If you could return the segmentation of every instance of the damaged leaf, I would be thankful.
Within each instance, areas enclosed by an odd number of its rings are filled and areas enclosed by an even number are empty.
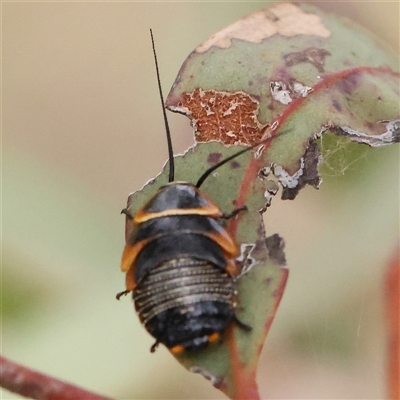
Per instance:
[[[269,180],[253,178],[258,173],[256,169],[247,167],[254,158],[253,154],[244,154],[217,169],[203,184],[202,191],[218,205],[225,214],[245,204],[249,211],[241,213],[227,224],[228,229],[240,245],[241,254],[237,261],[242,271],[238,281],[238,294],[236,314],[241,321],[253,327],[251,332],[245,332],[231,324],[220,343],[213,343],[199,353],[189,353],[176,356],[183,365],[191,371],[200,373],[211,381],[213,385],[233,398],[248,398],[249,393],[253,393],[252,398],[256,399],[257,388],[255,382],[255,376],[258,357],[280,301],[286,283],[288,272],[283,251],[284,241],[278,236],[266,239],[260,211],[265,209],[267,205],[266,194]],[[236,152],[237,147],[225,148],[218,143],[201,143],[190,149],[182,156],[175,157],[176,181],[195,182],[206,169],[222,159]],[[154,195],[157,189],[168,182],[168,167],[159,176],[150,182],[141,190],[130,195],[127,207],[130,214],[134,215],[149,198]],[[130,234],[131,224],[127,223],[126,236]],[[258,296],[249,296],[250,292]]]
[[[313,6],[283,3],[279,3],[246,17],[217,33],[194,50],[183,64],[166,101],[167,109],[187,115],[191,120],[197,143],[182,156],[175,157],[176,179],[195,183],[204,171],[237,151],[236,145],[262,144],[255,152],[248,152],[225,164],[208,177],[201,189],[226,213],[245,204],[248,210],[228,222],[227,227],[240,246],[241,254],[237,260],[243,271],[238,280],[238,301],[237,314],[239,319],[254,328],[249,334],[231,325],[222,342],[210,345],[206,350],[196,354],[185,354],[176,358],[189,370],[200,373],[232,399],[258,398],[255,376],[259,355],[283,293],[288,273],[283,249],[284,243],[278,234],[266,239],[261,216],[281,185],[284,199],[293,199],[306,184],[318,188],[321,181],[317,170],[321,157],[315,138],[328,131],[375,147],[399,141],[400,130],[398,61],[372,36],[349,21],[326,15]],[[168,171],[164,170],[158,177],[128,198],[128,210],[132,214],[167,181]]]
[[[169,110],[186,114],[191,120],[198,143],[217,140],[225,144],[255,144],[262,140],[267,129],[275,124],[281,131],[292,130],[303,146],[289,146],[293,158],[289,163],[286,142],[269,155],[270,160],[278,164],[283,164],[289,174],[293,175],[300,167],[299,160],[304,153],[307,139],[328,130],[347,136],[354,140],[376,146],[387,144],[399,140],[399,84],[398,61],[377,39],[349,21],[326,15],[313,6],[282,3],[277,3],[266,9],[248,16],[217,33],[191,53],[182,66],[166,101]],[[292,136],[288,135],[287,140],[292,143]]]

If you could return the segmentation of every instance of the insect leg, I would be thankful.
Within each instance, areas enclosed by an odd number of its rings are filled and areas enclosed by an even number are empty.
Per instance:
[[[119,300],[121,296],[126,295],[130,292],[130,290],[126,290],[118,293],[117,292],[116,299]]]
[[[154,353],[160,342],[158,339],[157,339],[153,345],[152,345],[150,349],[151,353]]]
[[[244,323],[238,319],[236,315],[234,315],[233,318],[233,320],[239,328],[247,332],[250,332],[252,329],[252,327]]]
[[[129,212],[128,209],[125,208],[121,210],[121,214],[125,214],[127,216],[130,221],[131,219],[132,221],[133,217]]]
[[[246,205],[244,205],[234,210],[230,213],[228,214],[224,214],[222,217],[222,218],[227,219],[229,219],[233,217],[238,214],[238,213],[242,211],[246,211],[248,210]]]

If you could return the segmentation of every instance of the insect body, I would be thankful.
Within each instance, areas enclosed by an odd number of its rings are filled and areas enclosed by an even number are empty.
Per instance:
[[[134,217],[124,210],[133,226],[124,251],[122,261],[122,270],[126,272],[126,292],[132,291],[136,309],[142,322],[148,331],[157,339],[152,351],[160,341],[174,353],[200,349],[218,338],[232,320],[236,321],[242,328],[249,329],[237,319],[234,312],[236,291],[234,276],[239,273],[234,259],[238,254],[238,246],[222,225],[221,219],[230,217],[244,208],[236,209],[231,215],[225,216],[195,185],[184,182],[174,182],[160,188],[156,195],[145,204]]]
[[[126,290],[118,294],[117,298],[132,291],[135,307],[144,326],[156,340],[150,351],[154,351],[158,344],[162,343],[174,353],[203,349],[210,342],[214,342],[232,321],[245,330],[252,329],[238,320],[235,314],[236,283],[234,278],[239,272],[235,260],[239,252],[235,241],[224,227],[223,219],[230,218],[247,207],[240,207],[227,216],[205,195],[199,189],[204,180],[218,167],[252,148],[248,147],[227,158],[205,171],[196,184],[174,181],[174,166],[171,139],[165,110],[163,105],[163,111],[168,143],[169,159],[169,184],[160,188],[157,192],[135,215],[131,215],[127,208],[122,211],[128,218],[131,228],[123,254],[121,268],[126,274]],[[163,99],[153,38],[152,39],[161,103]]]

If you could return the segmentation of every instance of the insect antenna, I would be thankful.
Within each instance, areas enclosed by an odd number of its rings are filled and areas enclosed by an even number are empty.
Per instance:
[[[151,40],[156,70],[158,86],[160,98],[162,106],[163,115],[166,133],[168,146],[169,166],[169,177],[168,182],[174,182],[174,163],[172,143],[170,131],[168,121],[164,104],[164,100],[161,86],[161,82],[159,70],[154,41],[152,29],[150,29]]]
[[[247,152],[259,146],[268,142],[273,139],[282,135],[288,132],[288,130],[284,130],[286,131],[281,132],[277,135],[271,136],[263,140],[258,143],[241,150],[226,158],[221,161],[215,165],[206,170],[200,177],[197,183],[196,182],[196,187],[199,188],[204,182],[209,175],[214,171],[226,163],[242,154]]]
[[[230,156],[224,159],[215,165],[206,170],[201,176],[196,184],[196,187],[199,188],[210,174],[221,166],[233,159],[250,150],[259,145],[258,143],[257,145],[251,146],[241,150]]]

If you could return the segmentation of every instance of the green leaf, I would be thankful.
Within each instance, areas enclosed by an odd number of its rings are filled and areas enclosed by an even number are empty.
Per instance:
[[[210,345],[207,349],[199,353],[187,354],[177,357],[184,366],[194,372],[199,372],[211,380],[216,387],[235,398],[246,398],[249,392],[256,391],[255,378],[257,360],[254,356],[259,354],[281,298],[286,281],[288,271],[285,267],[285,259],[283,253],[283,240],[276,235],[266,240],[260,210],[265,208],[267,200],[263,195],[267,188],[265,180],[258,180],[252,175],[256,170],[250,170],[247,166],[253,158],[249,153],[223,166],[205,181],[202,190],[227,213],[245,203],[250,211],[242,213],[228,224],[228,228],[241,245],[242,254],[243,276],[238,279],[238,301],[237,314],[239,319],[253,328],[252,333],[244,332],[232,326],[227,332],[226,339],[222,343]],[[225,148],[216,142],[206,144],[199,144],[187,151],[185,155],[175,157],[176,180],[195,182],[204,170],[222,158],[237,151],[237,148]],[[167,183],[168,174],[167,167],[156,179],[151,181],[141,190],[130,195],[127,208],[132,216],[152,196],[159,187]],[[127,224],[127,235],[129,235],[129,224]]]
[[[194,128],[197,144],[183,155],[175,157],[176,180],[195,182],[205,170],[238,150],[227,145],[251,145],[262,143],[255,153],[248,152],[222,166],[208,177],[201,189],[226,213],[245,204],[249,212],[241,213],[226,225],[240,245],[242,254],[238,261],[243,267],[243,273],[238,280],[238,318],[253,328],[251,334],[231,326],[224,341],[196,354],[185,354],[177,359],[189,370],[201,373],[230,398],[258,398],[255,376],[259,355],[283,293],[288,273],[283,252],[284,242],[277,234],[266,239],[261,216],[281,185],[283,199],[294,199],[301,188],[308,184],[318,188],[321,180],[317,172],[321,157],[315,138],[327,131],[373,146],[386,145],[399,140],[400,130],[398,61],[375,38],[349,21],[324,14],[313,6],[279,3],[244,18],[224,29],[196,48],[184,63],[166,101],[166,107],[189,117]],[[132,215],[167,181],[168,171],[164,170],[158,177],[128,198],[128,209]]]
[[[193,51],[183,65],[165,103],[169,109],[189,116],[194,127],[197,141],[204,142],[217,139],[226,144],[251,144],[258,143],[268,127],[293,130],[299,141],[330,128],[355,140],[374,145],[388,144],[398,137],[399,100],[399,65],[397,57],[390,53],[377,39],[349,21],[326,15],[310,6],[279,3],[242,19],[216,34]],[[278,147],[271,156],[278,164],[287,159],[287,152]],[[298,160],[304,150],[299,146],[296,151],[291,147],[292,158]],[[285,138],[292,143],[293,134]],[[296,168],[293,160],[291,167]]]

